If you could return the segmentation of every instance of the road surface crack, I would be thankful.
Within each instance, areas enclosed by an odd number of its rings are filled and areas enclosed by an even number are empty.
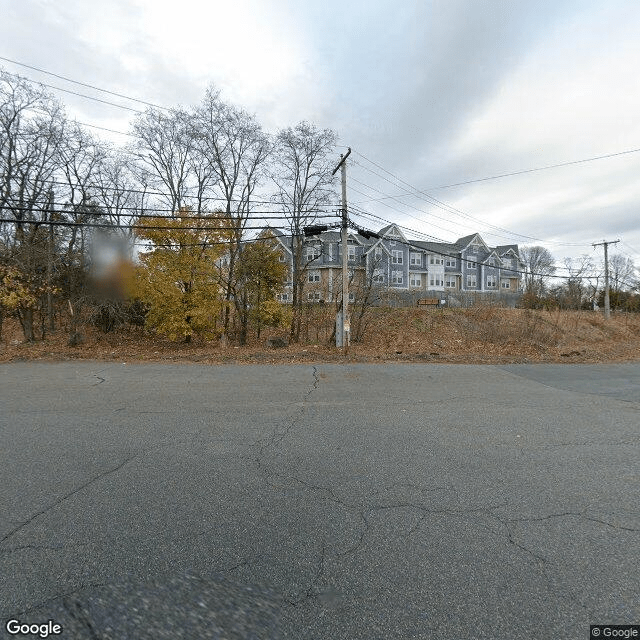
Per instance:
[[[101,473],[93,477],[84,483],[65,494],[43,509],[33,514],[27,519],[23,521],[11,530],[0,539],[0,545],[23,529],[40,516],[44,514],[101,479],[118,471],[140,454],[136,454],[126,459],[116,466]]]
[[[313,391],[317,389],[319,379],[317,367],[313,364],[312,368],[313,382],[303,398],[302,405],[298,414],[290,419],[288,423],[281,432],[276,427],[269,437],[265,439],[256,441],[260,446],[255,460],[259,469],[263,467],[263,458],[267,450],[281,444],[282,442],[300,421],[305,413],[305,403],[309,398]]]

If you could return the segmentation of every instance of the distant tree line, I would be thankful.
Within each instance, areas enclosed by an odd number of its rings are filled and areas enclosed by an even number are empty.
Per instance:
[[[520,254],[525,267],[522,306],[529,308],[592,309],[604,306],[605,267],[603,263],[597,262],[589,255],[583,255],[576,258],[566,258],[559,274],[553,256],[546,248],[539,246],[521,247]],[[613,254],[609,259],[610,306],[615,310],[640,312],[640,281],[638,271],[631,259],[621,254]]]

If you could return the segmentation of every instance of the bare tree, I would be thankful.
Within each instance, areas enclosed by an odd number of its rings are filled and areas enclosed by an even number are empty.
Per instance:
[[[361,342],[371,321],[371,309],[380,302],[380,296],[383,286],[381,282],[381,276],[382,256],[375,257],[375,253],[372,254],[362,279],[359,280],[354,288],[353,321],[353,327],[352,334],[354,342]]]
[[[635,265],[631,259],[620,254],[613,254],[609,260],[609,277],[610,287],[613,292],[617,292],[633,288],[633,282],[637,273]]]
[[[546,287],[545,278],[554,274],[556,269],[554,265],[554,259],[552,255],[546,248],[539,246],[532,246],[520,248],[520,257],[525,266],[525,293],[530,295],[538,297],[543,295]]]
[[[272,173],[272,179],[276,186],[276,193],[274,199],[281,206],[288,223],[292,241],[293,265],[292,280],[293,300],[292,304],[293,314],[290,332],[290,340],[299,341],[303,304],[303,294],[306,273],[310,263],[318,257],[312,252],[309,259],[303,254],[304,248],[303,229],[315,219],[319,212],[336,199],[333,191],[332,160],[330,156],[336,144],[336,134],[329,129],[322,130],[307,122],[301,122],[294,127],[281,130],[277,136],[274,169]]]
[[[193,144],[191,133],[190,117],[184,110],[172,110],[168,112],[150,107],[145,113],[137,117],[132,128],[137,139],[131,151],[139,159],[140,177],[142,182],[150,185],[161,193],[160,200],[168,206],[172,214],[187,206]]]
[[[42,225],[51,221],[53,206],[52,194],[60,164],[66,121],[62,108],[42,87],[35,87],[22,78],[0,70],[0,206],[1,218],[11,218],[7,247],[10,260],[26,278],[34,295],[29,296],[32,302],[19,308],[18,313],[26,341],[34,340],[34,312],[38,310],[50,281],[50,239]]]
[[[129,240],[133,237],[132,225],[147,207],[149,196],[146,192],[146,185],[138,180],[139,173],[136,167],[132,166],[131,157],[125,153],[112,151],[103,158],[97,165],[93,182],[95,192],[106,217],[123,236]]]
[[[262,130],[255,117],[236,107],[223,102],[218,91],[212,87],[207,90],[204,100],[196,110],[192,121],[191,132],[192,138],[203,163],[199,163],[198,177],[202,196],[209,185],[221,202],[220,207],[227,218],[232,229],[228,252],[221,274],[221,280],[225,290],[225,299],[223,327],[225,336],[229,331],[230,306],[233,296],[236,266],[243,247],[242,243],[251,210],[251,198],[263,177],[271,147],[268,137]],[[237,306],[241,301],[233,299]]]
[[[567,308],[580,309],[586,298],[590,296],[589,280],[600,276],[594,273],[594,263],[590,256],[585,254],[576,258],[565,258],[564,263],[569,276],[564,284],[556,289],[556,295],[561,305]]]

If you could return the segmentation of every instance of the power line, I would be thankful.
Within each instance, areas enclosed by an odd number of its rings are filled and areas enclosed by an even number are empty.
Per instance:
[[[395,237],[394,240],[409,247],[421,252],[427,252],[455,259],[463,260],[462,255],[453,254],[431,248],[426,249],[410,242]],[[526,271],[515,269],[507,269],[509,272],[527,275],[569,280],[574,280],[577,276],[566,276],[533,272]],[[357,214],[369,216],[383,221],[414,233],[420,233],[396,223],[391,222],[380,217],[361,210],[361,212],[356,211]],[[502,268],[486,262],[474,260],[478,265],[487,266],[494,268]],[[584,279],[592,279],[596,277],[595,275],[583,275]],[[554,269],[564,268],[553,266]],[[435,240],[441,242],[438,238]]]
[[[199,220],[212,220],[216,219],[215,213],[226,215],[225,211],[204,215],[187,213],[183,216],[171,209],[163,209],[139,207],[117,207],[118,210],[131,211],[157,212],[163,214],[170,213],[170,216],[155,215],[151,213],[128,213],[109,212],[105,206],[89,202],[82,206],[89,207],[93,206],[103,209],[98,211],[72,211],[67,209],[9,205],[4,205],[0,210],[44,213],[55,214],[70,214],[74,213],[82,215],[111,216],[150,218],[166,217],[167,219],[184,217]],[[253,210],[253,212],[247,210],[247,215],[241,217],[248,217],[253,213],[257,219],[287,220],[282,211],[263,211]],[[314,218],[337,218],[337,213],[328,213],[324,210],[310,210],[303,213],[307,214],[318,213],[322,215],[314,215]],[[278,215],[261,215],[263,214],[280,214]]]
[[[518,237],[543,243],[556,244],[570,246],[586,246],[588,243],[559,243],[555,241],[547,241],[531,236],[512,231],[483,221],[471,215],[437,199],[400,178],[383,167],[357,151],[355,153],[371,164],[377,167],[392,177],[397,181],[411,188],[416,193],[407,195],[417,195],[431,204],[448,212],[456,214],[474,221],[475,222],[505,233],[512,237]],[[398,186],[390,180],[367,167],[359,163],[355,163],[363,168],[393,185]]]
[[[443,189],[470,184],[530,173],[579,164],[640,152],[640,148],[627,150],[593,157],[534,168],[522,170],[480,178],[440,186],[428,187],[428,189]]]
[[[635,249],[630,245],[624,241],[622,241],[622,244],[625,246],[635,254],[638,255],[640,255],[640,251],[638,251]]]
[[[397,208],[393,207],[387,203],[381,203],[385,206],[400,214],[407,215],[421,222],[425,222],[419,219],[412,215],[398,210]],[[447,233],[451,233],[451,231],[433,223],[428,223],[432,226],[442,230]],[[360,194],[367,195],[357,189],[350,187],[351,190],[355,192]],[[420,233],[418,232],[414,230],[414,233]],[[354,178],[351,179],[355,180]]]
[[[95,97],[84,94],[52,85],[41,81],[37,81],[30,78],[9,72],[6,73],[14,77],[59,91],[67,93],[108,105],[112,106],[138,114],[142,114],[145,113],[139,110]]]
[[[120,225],[116,225],[104,223],[61,221],[48,221],[18,220],[11,218],[0,218],[0,223],[5,223],[21,225],[34,225],[46,227],[77,227],[100,228],[106,228],[114,230],[127,229],[156,230],[179,231],[199,231],[204,232],[252,230],[265,230],[265,226],[250,226],[240,225],[236,227],[225,227],[215,226],[211,227],[195,226],[181,226],[177,227],[171,226],[149,225],[134,225],[130,224]],[[171,217],[166,219],[170,221]]]
[[[84,187],[84,191],[114,191],[126,193],[131,193],[143,195],[156,195],[171,199],[173,196],[168,193],[160,191],[102,185],[91,184]],[[181,198],[194,198],[203,201],[218,201],[224,203],[243,203],[242,199],[233,198],[229,199],[221,196],[200,196],[192,194],[181,194]],[[250,200],[251,205],[288,205],[288,202],[280,201],[275,199],[263,200]],[[45,180],[46,184],[53,184],[70,187],[69,181],[57,180]]]
[[[129,96],[98,87],[94,85],[75,80],[49,71],[1,56],[0,55],[0,60],[7,62],[33,70],[71,83],[93,89],[100,92],[122,98],[151,107],[166,110],[170,110],[169,108]]]
[[[358,215],[379,221],[384,222],[389,225],[394,225],[401,229],[423,237],[427,238],[431,241],[440,242],[445,244],[449,244],[444,240],[435,236],[405,226],[388,220],[380,216],[373,214],[351,204],[349,210],[356,213]]]
[[[97,129],[129,137],[137,138],[138,137],[134,134],[122,132],[105,127],[100,126],[82,122],[75,120],[76,124],[83,126]]]

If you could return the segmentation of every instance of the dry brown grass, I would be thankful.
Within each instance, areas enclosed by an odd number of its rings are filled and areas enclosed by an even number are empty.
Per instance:
[[[255,363],[349,361],[377,362],[386,361],[496,363],[513,362],[611,362],[640,360],[640,314],[614,314],[607,323],[601,314],[588,311],[535,311],[489,307],[475,307],[468,309],[377,308],[372,310],[371,325],[362,342],[351,346],[346,357],[327,343],[333,324],[331,310],[323,307],[308,313],[302,333],[303,342],[284,349],[273,350],[264,348],[264,340],[271,335],[263,333],[259,341],[253,336],[247,346],[240,347],[195,341],[190,345],[173,343],[138,329],[131,329],[105,334],[91,327],[84,328],[84,343],[76,347],[67,346],[68,332],[60,331],[39,342],[24,344],[19,325],[12,320],[6,321],[0,346],[0,361],[40,359],[51,360],[80,359],[132,361],[175,361],[217,363]]]

